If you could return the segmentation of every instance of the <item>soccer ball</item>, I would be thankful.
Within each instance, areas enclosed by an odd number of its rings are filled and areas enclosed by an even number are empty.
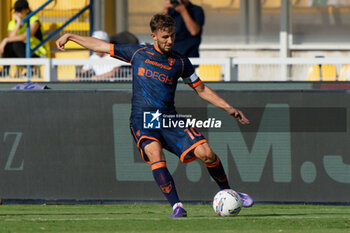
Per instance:
[[[215,196],[213,200],[213,208],[216,213],[220,216],[234,216],[238,215],[241,209],[242,205],[242,203],[240,197],[237,192],[231,189],[226,189],[218,192]]]

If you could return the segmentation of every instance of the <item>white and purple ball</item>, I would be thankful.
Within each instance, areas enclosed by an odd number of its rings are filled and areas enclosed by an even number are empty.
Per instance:
[[[218,192],[215,196],[213,200],[213,208],[216,213],[220,216],[234,216],[238,215],[240,211],[242,206],[242,202],[238,193],[231,189],[226,189]]]

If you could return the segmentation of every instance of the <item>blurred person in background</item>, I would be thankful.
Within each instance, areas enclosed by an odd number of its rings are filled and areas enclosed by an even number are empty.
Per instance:
[[[22,24],[22,21],[31,11],[27,0],[19,0],[15,2],[13,9],[14,9],[13,18],[8,25],[8,36],[1,41],[0,46],[0,52],[3,58],[24,58],[26,55],[25,51],[27,34],[26,30],[27,26],[27,23]],[[30,28],[31,34],[30,41],[31,49],[35,48],[38,45],[43,41],[44,37],[44,33],[40,22],[38,17],[34,15],[30,19]],[[48,44],[45,44],[35,51],[31,56],[32,58],[44,57],[48,56],[49,50]],[[10,66],[4,66],[4,70],[0,74],[2,76],[6,76],[9,74],[9,70]]]
[[[201,42],[201,38],[203,26],[205,21],[205,17],[203,9],[199,6],[193,4],[188,0],[165,0],[163,13],[171,16],[175,21],[176,30],[175,33],[175,39],[174,50],[183,55],[189,57],[199,57],[199,47]]]
[[[116,77],[116,73],[120,70],[122,63],[115,59],[111,58],[109,54],[108,53],[96,52],[95,52],[88,58],[92,60],[101,59],[102,59],[106,61],[113,61],[113,64],[109,63],[110,64],[87,64],[83,66],[80,72],[79,76],[82,77],[86,77],[94,79],[100,79],[107,78]],[[93,32],[92,37],[108,42],[110,41],[109,37],[107,33],[103,31],[97,31]]]
[[[133,34],[128,31],[124,31],[115,34],[111,36],[110,37],[110,43],[117,44],[138,44],[140,43],[137,37]]]

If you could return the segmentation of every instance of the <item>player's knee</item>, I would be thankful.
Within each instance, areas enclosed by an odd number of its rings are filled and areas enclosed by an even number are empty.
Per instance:
[[[211,163],[215,161],[216,160],[216,156],[211,150],[210,153],[206,154],[205,157],[205,161],[203,162],[207,163]]]
[[[205,163],[209,163],[214,162],[216,157],[214,153],[210,150],[206,150],[204,151],[197,157]]]
[[[205,163],[210,163],[215,161],[216,157],[215,153],[213,152],[207,143],[205,143],[195,148],[194,152],[195,156]]]
[[[147,156],[149,160],[151,163],[162,160],[165,160],[165,157],[163,151],[162,153],[162,148],[157,144],[159,143],[150,143],[144,147],[144,152]]]
[[[152,162],[162,160],[164,159],[161,152],[159,151],[145,150],[145,152],[151,163]]]

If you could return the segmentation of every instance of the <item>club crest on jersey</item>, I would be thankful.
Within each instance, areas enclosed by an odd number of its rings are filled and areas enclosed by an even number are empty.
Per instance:
[[[175,59],[171,57],[169,57],[168,60],[170,66],[173,66],[174,62],[175,64]]]

